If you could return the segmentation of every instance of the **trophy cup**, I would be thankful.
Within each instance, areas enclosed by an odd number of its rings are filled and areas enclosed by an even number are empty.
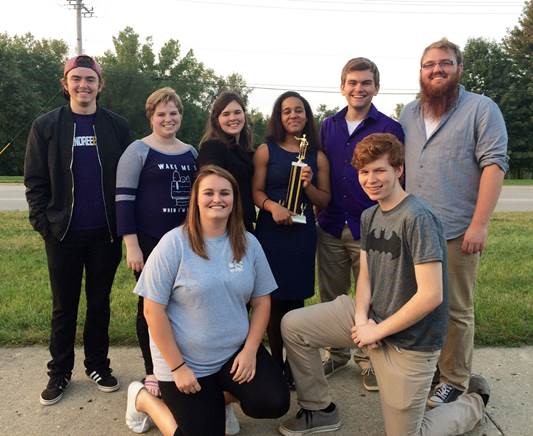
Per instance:
[[[306,223],[306,218],[304,214],[305,206],[302,202],[303,186],[302,187],[301,175],[303,168],[308,165],[303,161],[305,158],[307,150],[309,144],[304,133],[301,138],[297,137],[294,138],[300,141],[299,148],[299,152],[297,157],[297,161],[291,162],[291,169],[287,193],[284,206],[290,211],[295,214],[292,218],[292,222],[304,224]]]

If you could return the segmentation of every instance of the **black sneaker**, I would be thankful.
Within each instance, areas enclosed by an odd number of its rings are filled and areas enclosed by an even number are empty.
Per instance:
[[[455,401],[458,397],[464,393],[463,391],[458,389],[451,385],[446,383],[440,383],[435,389],[432,396],[428,400],[427,402],[430,407],[437,407],[442,405],[448,403]]]
[[[49,381],[46,387],[42,392],[40,396],[40,403],[47,406],[52,405],[60,401],[63,395],[64,390],[68,385],[70,381],[70,377],[63,375],[59,375],[50,377]]]
[[[118,381],[115,377],[111,375],[111,370],[109,370],[106,373],[95,371],[90,372],[86,370],[86,375],[95,383],[100,391],[105,392],[112,392],[116,391],[121,387]]]

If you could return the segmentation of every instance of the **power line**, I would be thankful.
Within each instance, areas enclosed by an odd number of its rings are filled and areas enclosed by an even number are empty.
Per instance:
[[[303,92],[317,93],[332,94],[339,94],[339,88],[316,86],[312,85],[307,87],[305,86],[286,85],[278,84],[251,84],[245,86],[254,90],[273,90],[278,91],[295,90]],[[380,90],[378,94],[387,95],[416,95],[420,90],[404,89],[399,89],[397,90]]]
[[[63,92],[63,89],[60,89],[48,100],[42,105],[38,113],[36,114],[25,123],[23,125],[12,138],[0,151],[0,157],[13,143],[25,130],[33,121],[36,117],[44,112],[44,110],[47,110],[49,104],[59,95]]]
[[[476,10],[468,11],[449,10],[447,3],[442,3],[442,9],[438,10],[425,10],[420,8],[411,10],[398,9],[385,11],[382,9],[358,9],[305,7],[289,7],[280,5],[243,3],[238,3],[227,1],[205,0],[175,0],[175,1],[195,4],[199,5],[203,4],[217,6],[226,6],[243,8],[262,9],[270,9],[290,11],[331,12],[329,13],[345,12],[363,14],[382,14],[385,12],[397,14],[424,15],[515,15],[516,11],[488,11],[486,7],[491,5],[481,4],[471,5]],[[427,6],[427,4],[418,2],[420,3],[412,6]],[[331,1],[324,4],[331,5]],[[392,3],[386,6],[395,6]],[[352,2],[346,4],[351,6]],[[481,6],[485,6],[484,8],[480,9]],[[373,3],[368,5],[373,6]]]
[[[335,5],[358,5],[373,6],[377,5],[392,6],[416,6],[439,7],[447,7],[451,6],[458,7],[477,7],[481,6],[488,7],[498,7],[523,6],[523,2],[517,2],[497,0],[493,1],[485,0],[466,0],[446,1],[438,0],[434,1],[408,0],[373,0],[369,1],[361,0],[346,1],[334,0],[288,0],[289,2],[300,3],[309,3]]]

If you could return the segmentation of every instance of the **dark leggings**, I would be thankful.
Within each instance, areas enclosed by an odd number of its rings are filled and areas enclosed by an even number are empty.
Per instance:
[[[136,328],[137,336],[144,362],[146,375],[153,375],[153,365],[150,346],[148,327],[144,314],[144,301],[143,297],[138,297],[138,306],[136,322]],[[144,263],[146,263],[148,257],[159,241],[159,240],[140,232],[137,235],[140,248],[143,254]],[[141,272],[133,272],[137,281],[139,279]]]
[[[273,361],[271,356],[261,344],[256,354],[256,373],[251,382],[239,384],[233,381],[230,371],[234,359],[240,350],[231,357],[217,373],[205,377],[197,378],[202,390],[194,394],[183,394],[177,388],[174,382],[159,382],[163,400],[175,418],[179,426],[174,435],[183,436],[225,436],[225,404],[223,392],[227,391],[239,400],[241,408],[246,415],[259,419],[271,419],[281,417],[288,411],[290,404],[290,395],[282,374],[279,368]]]
[[[281,320],[285,314],[292,310],[304,307],[304,300],[279,300],[272,298],[271,303],[271,310],[269,323],[267,329],[268,338],[271,351],[274,362],[282,369],[285,371],[285,375],[288,381],[292,381],[292,376],[290,372],[290,368],[288,362],[284,362],[283,355],[283,342],[281,332]]]

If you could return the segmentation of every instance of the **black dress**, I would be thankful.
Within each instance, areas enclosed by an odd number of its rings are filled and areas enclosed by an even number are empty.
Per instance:
[[[256,236],[264,250],[279,288],[271,294],[273,300],[301,300],[313,296],[314,292],[315,266],[315,256],[317,239],[314,214],[312,205],[304,192],[303,202],[306,206],[304,213],[307,219],[307,224],[280,225],[275,223],[270,212],[264,210],[260,210],[256,230]],[[277,202],[285,199],[287,190],[292,162],[296,160],[298,153],[288,152],[275,143],[268,143],[269,155],[265,185],[265,192],[270,200]],[[316,185],[317,163],[317,153],[314,149],[307,154],[305,162],[310,165],[314,173],[312,183]]]
[[[243,210],[243,219],[246,230],[253,233],[254,229],[253,224],[256,219],[256,215],[255,206],[253,201],[252,190],[253,165],[252,158],[253,152],[245,151],[239,144],[226,144],[218,140],[208,140],[200,145],[197,161],[199,168],[208,164],[213,164],[222,167],[232,174],[235,178],[239,187],[240,194]]]
[[[305,207],[306,224],[295,223],[291,225],[277,225],[269,212],[262,209],[259,213],[256,229],[256,236],[263,248],[279,288],[271,294],[271,312],[267,332],[272,355],[277,364],[283,369],[289,385],[293,384],[291,371],[288,362],[284,362],[283,355],[283,344],[280,327],[281,320],[287,312],[304,306],[304,299],[314,295],[315,257],[317,239],[314,214],[312,205],[304,192],[302,200]],[[284,199],[287,192],[292,162],[296,161],[298,153],[288,152],[275,143],[268,143],[269,157],[265,185],[265,192],[270,200],[277,202]],[[314,173],[312,183],[316,185],[317,163],[317,150],[310,150],[305,161],[312,169]]]

